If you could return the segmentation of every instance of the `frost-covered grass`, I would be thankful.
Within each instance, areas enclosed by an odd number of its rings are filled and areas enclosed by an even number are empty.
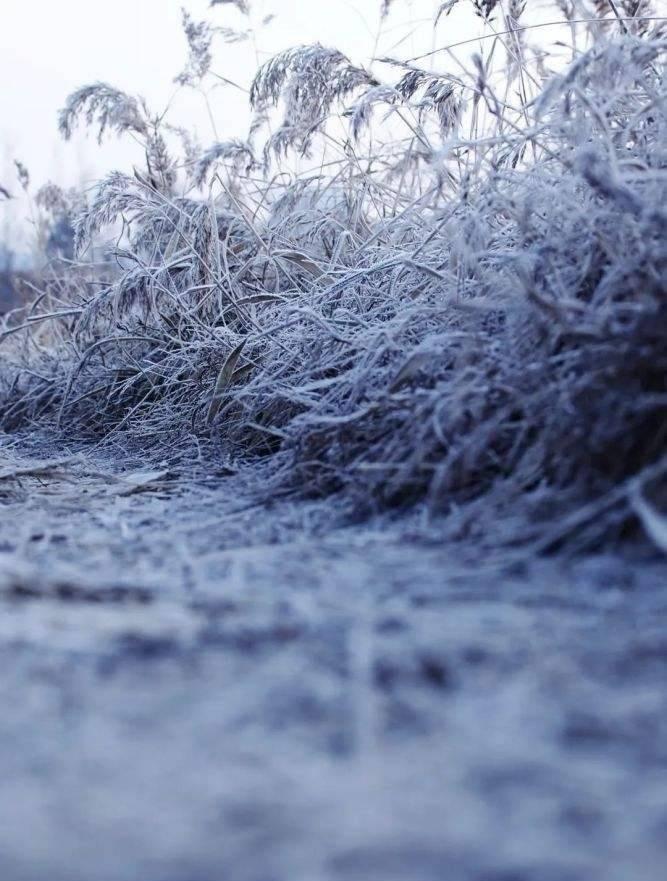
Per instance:
[[[137,445],[215,441],[216,455],[245,469],[251,483],[255,468],[267,490],[344,495],[363,511],[422,503],[433,513],[449,512],[458,532],[498,541],[528,540],[543,550],[567,541],[579,546],[618,539],[638,515],[658,543],[667,543],[659,507],[665,498],[667,468],[667,125],[664,24],[644,2],[555,3],[571,43],[567,64],[533,44],[525,3],[472,2],[488,29],[464,69],[444,50],[422,60],[383,62],[385,78],[322,46],[300,47],[278,55],[260,68],[249,94],[256,115],[248,141],[226,140],[202,149],[151,113],[142,101],[99,83],[72,94],[59,120],[65,137],[81,122],[135,137],[145,148],[146,168],[133,174],[114,173],[100,184],[76,225],[80,249],[110,226],[117,231],[116,272],[75,269],[48,284],[30,311],[7,325],[0,391],[5,428],[37,422]],[[198,89],[210,74],[214,30],[185,18],[191,58],[179,81]]]

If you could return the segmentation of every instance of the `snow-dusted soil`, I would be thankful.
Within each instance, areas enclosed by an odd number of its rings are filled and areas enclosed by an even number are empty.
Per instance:
[[[321,511],[315,503],[284,504],[271,510],[246,503],[232,479],[141,468],[90,454],[46,466],[7,438],[0,445],[0,873],[2,881],[569,881],[660,881],[667,863],[667,569],[663,563],[600,556],[574,562],[544,561],[507,568],[490,559],[474,565],[453,546],[418,543],[405,523],[321,531]]]

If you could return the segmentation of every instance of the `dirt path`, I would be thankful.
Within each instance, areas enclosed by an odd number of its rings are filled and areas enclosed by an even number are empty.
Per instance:
[[[117,462],[65,454],[59,466],[16,454],[8,440],[0,448],[0,696],[0,877],[6,881],[514,881],[659,881],[667,858],[667,572],[661,563],[632,564],[601,556],[569,565],[546,561],[515,572],[463,566],[451,548],[417,544],[403,527],[334,530],[320,536],[321,510],[316,504],[287,505],[269,512],[242,502],[230,480],[173,474],[168,467],[119,469]]]

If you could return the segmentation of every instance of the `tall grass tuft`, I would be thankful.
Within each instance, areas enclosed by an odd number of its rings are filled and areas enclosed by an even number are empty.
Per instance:
[[[453,46],[420,59],[383,59],[384,79],[335,50],[316,45],[284,51],[261,66],[249,90],[256,118],[247,140],[223,140],[176,158],[173,131],[140,100],[98,83],[71,95],[59,120],[65,137],[82,121],[105,132],[131,133],[145,144],[146,167],[131,174],[116,172],[101,183],[76,225],[79,251],[106,228],[115,227],[117,272],[102,271],[99,287],[75,283],[46,289],[27,317],[4,326],[5,368],[0,376],[4,427],[39,421],[131,443],[213,437],[218,452],[243,467],[251,485],[258,466],[269,491],[343,495],[362,511],[422,504],[463,534],[491,544],[521,541],[543,551],[568,543],[574,549],[617,540],[649,516],[660,520],[667,487],[667,122],[664,68],[667,43],[663,21],[647,3],[556,3],[558,45],[549,56],[542,22],[528,22],[525,2],[475,2],[467,6],[486,29],[465,67],[453,62]],[[184,22],[192,57],[185,77],[200,80],[208,75],[212,31]],[[298,175],[296,157],[317,156],[320,161]],[[440,19],[460,3],[440,4]],[[571,39],[566,61],[561,54],[564,34]]]

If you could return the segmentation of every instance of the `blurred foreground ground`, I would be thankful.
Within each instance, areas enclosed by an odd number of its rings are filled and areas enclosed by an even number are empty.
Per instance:
[[[0,438],[0,877],[5,881],[570,881],[659,881],[667,860],[667,565],[607,556],[506,567],[489,560],[473,567],[453,547],[419,544],[405,524],[320,532],[317,505],[284,503],[271,510],[243,503],[230,478],[154,470],[90,455],[48,462]]]

